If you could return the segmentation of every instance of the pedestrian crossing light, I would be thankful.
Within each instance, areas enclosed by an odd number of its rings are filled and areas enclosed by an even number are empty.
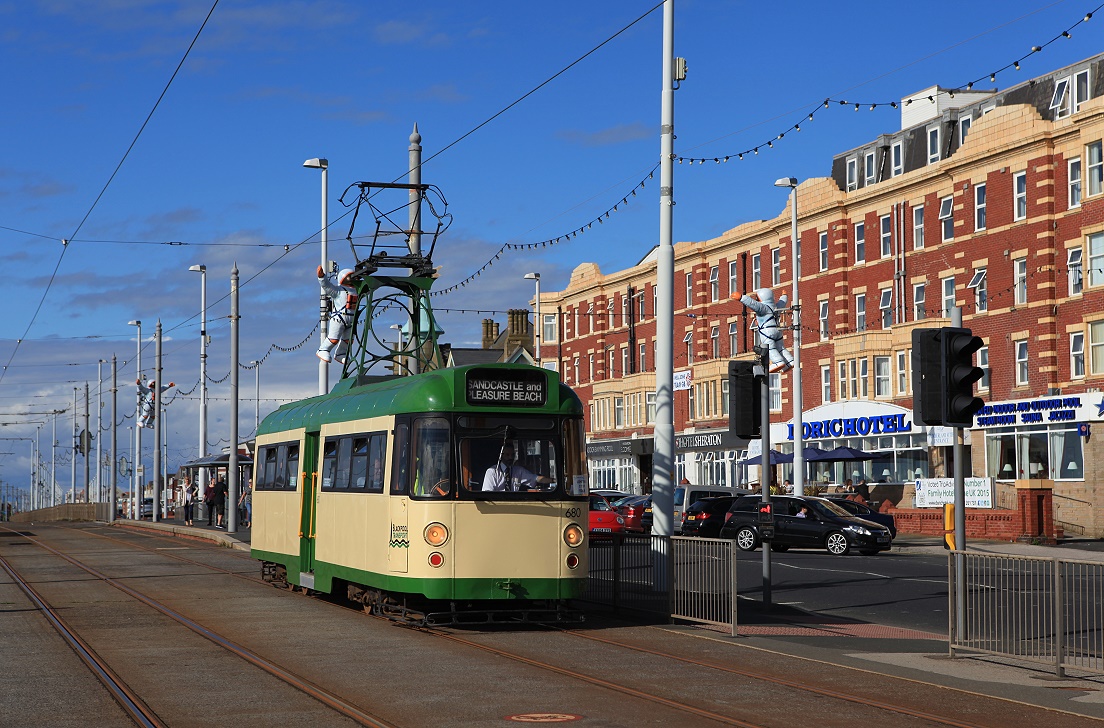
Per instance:
[[[974,417],[984,406],[984,401],[974,395],[974,384],[985,375],[982,369],[974,365],[973,357],[976,352],[984,346],[983,339],[973,335],[971,330],[965,328],[943,327],[942,332],[942,342],[944,390],[943,420],[946,426],[961,427],[973,427]]]
[[[761,437],[762,392],[762,378],[755,375],[756,362],[748,360],[729,361],[729,431],[738,437],[746,439],[753,439]]]

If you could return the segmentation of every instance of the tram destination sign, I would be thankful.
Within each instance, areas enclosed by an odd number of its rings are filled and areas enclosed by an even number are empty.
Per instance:
[[[466,400],[469,405],[480,406],[543,406],[547,400],[547,378],[543,371],[504,369],[476,369],[468,372],[466,382]]]

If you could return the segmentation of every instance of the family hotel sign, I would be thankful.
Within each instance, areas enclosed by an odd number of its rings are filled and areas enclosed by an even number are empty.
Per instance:
[[[1098,420],[1098,413],[1093,410],[1100,409],[1101,405],[1090,404],[1082,405],[1083,396],[1067,396],[1063,397],[1047,397],[1035,399],[1006,401],[988,404],[975,416],[975,427],[992,427],[1086,421]]]

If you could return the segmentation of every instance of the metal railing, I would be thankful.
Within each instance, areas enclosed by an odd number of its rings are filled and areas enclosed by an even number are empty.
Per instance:
[[[956,551],[950,554],[948,563],[950,656],[961,650],[1000,655],[1052,665],[1060,678],[1070,668],[1104,674],[1104,563],[1061,559],[988,554]],[[956,610],[956,564],[961,560],[967,590],[961,621]],[[957,634],[960,620],[963,634]]]
[[[616,611],[628,610],[697,622],[727,626],[736,634],[736,559],[734,542],[726,539],[651,536],[632,534],[615,534],[609,537],[591,540],[589,548],[589,577],[584,600],[607,606]]]

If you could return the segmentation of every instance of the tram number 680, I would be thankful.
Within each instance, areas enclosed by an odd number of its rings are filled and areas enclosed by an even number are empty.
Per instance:
[[[582,510],[579,508],[570,508],[565,511],[564,517],[569,518],[580,518],[582,514]]]

